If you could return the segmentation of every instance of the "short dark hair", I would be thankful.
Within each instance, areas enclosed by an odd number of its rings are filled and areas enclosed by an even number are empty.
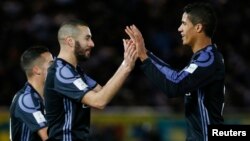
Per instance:
[[[69,20],[68,20],[63,23],[62,23],[61,27],[65,25],[79,26],[88,26],[88,25],[85,21],[78,19],[71,19]]]
[[[59,40],[66,36],[76,36],[80,31],[76,28],[79,26],[84,26],[88,27],[88,24],[85,22],[81,20],[77,19],[73,19],[66,21],[63,23],[62,24],[60,27],[59,31],[58,32],[58,40]]]
[[[216,29],[217,23],[217,17],[215,11],[211,5],[212,4],[199,2],[195,3],[189,4],[186,6],[185,6],[183,11],[188,14],[188,16],[190,20],[194,25],[199,23],[203,25],[205,34],[209,37],[212,37]]]
[[[38,45],[39,46],[33,46],[24,51],[22,55],[21,56],[21,66],[22,68],[25,72],[27,76],[31,76],[32,74],[32,67],[34,66],[34,62],[36,62],[36,60],[40,57],[42,56],[40,55],[46,52],[49,52],[49,49],[47,47]]]

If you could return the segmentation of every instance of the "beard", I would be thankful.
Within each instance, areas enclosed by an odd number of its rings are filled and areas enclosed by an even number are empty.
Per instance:
[[[76,41],[75,45],[75,49],[74,53],[76,58],[78,62],[85,61],[89,59],[89,56],[86,55],[86,53],[82,48],[79,42],[80,41]]]

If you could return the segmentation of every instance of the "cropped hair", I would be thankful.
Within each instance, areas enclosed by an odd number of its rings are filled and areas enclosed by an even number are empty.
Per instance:
[[[213,35],[216,29],[217,23],[217,17],[215,11],[212,6],[208,3],[204,3],[200,2],[201,3],[196,3],[188,4],[188,5],[184,7],[183,11],[188,14],[188,17],[193,24],[195,25],[199,23],[203,25],[205,34],[209,37],[211,38]]]
[[[49,49],[47,47],[41,46],[34,46],[32,47],[31,47],[25,51],[23,53],[21,56],[21,67],[25,72],[27,76],[31,76],[32,74],[32,69],[35,64],[36,62],[37,64],[37,60],[42,56],[40,55],[46,52],[49,52]]]
[[[58,32],[58,40],[62,39],[68,36],[76,37],[79,33],[80,31],[78,30],[78,26],[84,26],[88,27],[87,23],[81,20],[75,19],[71,20],[70,20],[63,23],[60,28]]]

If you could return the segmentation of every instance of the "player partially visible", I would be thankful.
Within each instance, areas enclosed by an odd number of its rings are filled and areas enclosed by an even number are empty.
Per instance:
[[[50,65],[53,61],[52,55],[46,47],[40,46],[35,46],[28,49],[22,54],[21,59],[21,67],[25,72],[27,79],[27,81],[23,88],[17,92],[12,101],[10,108],[10,141],[44,141],[48,139],[47,130],[47,122],[44,115],[44,102],[43,93],[44,85],[47,74],[47,70]]]

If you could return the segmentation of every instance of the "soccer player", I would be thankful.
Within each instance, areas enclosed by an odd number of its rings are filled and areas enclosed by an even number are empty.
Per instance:
[[[124,55],[124,60],[116,72],[103,87],[90,77],[79,67],[78,63],[89,58],[90,56],[91,50],[94,46],[90,29],[88,25],[82,21],[78,20],[73,20],[62,24],[58,32],[58,39],[60,46],[60,51],[57,58],[49,69],[45,87],[45,101],[46,117],[48,121],[48,130],[49,140],[72,141],[85,141],[89,140],[90,130],[90,113],[91,107],[99,109],[103,109],[106,106],[119,90],[134,67],[137,56],[135,48],[131,41],[123,40],[125,50]]]
[[[143,37],[137,27],[133,25],[125,28],[125,31],[135,43],[139,58],[142,62],[142,69],[148,78],[162,90],[164,91],[169,98],[181,96],[185,96],[185,111],[187,130],[187,134],[186,141],[208,141],[208,125],[215,124],[223,124],[224,120],[222,116],[224,104],[224,89],[225,69],[222,55],[217,48],[212,42],[212,37],[216,27],[216,15],[211,5],[204,3],[194,3],[186,6],[183,13],[181,24],[178,30],[181,33],[183,45],[191,47],[193,55],[189,63],[186,67],[179,71],[172,68],[167,64],[155,56],[150,52],[146,50]]]
[[[28,49],[22,54],[21,59],[21,66],[25,73],[27,78],[27,82],[22,89],[17,92],[12,101],[10,108],[10,141],[44,141],[48,138],[47,133],[47,122],[44,116],[44,108],[43,93],[44,85],[48,67],[53,61],[52,55],[46,47],[39,46],[35,46]]]

